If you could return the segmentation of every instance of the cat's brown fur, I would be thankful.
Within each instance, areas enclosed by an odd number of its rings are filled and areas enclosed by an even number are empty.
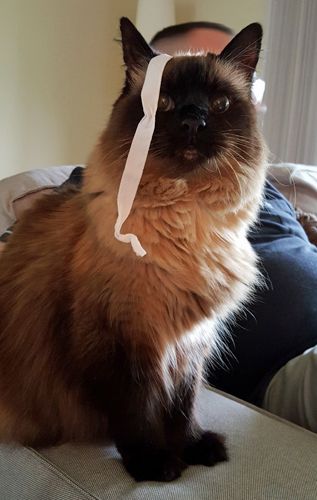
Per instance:
[[[221,439],[211,433],[202,434],[193,417],[194,399],[206,354],[217,349],[216,325],[245,301],[256,278],[256,258],[246,238],[246,231],[257,212],[264,176],[264,148],[255,124],[255,114],[250,105],[248,109],[253,122],[245,159],[225,158],[220,172],[216,169],[175,173],[175,164],[150,152],[132,212],[123,229],[137,234],[147,254],[143,259],[136,257],[130,247],[114,239],[113,234],[117,213],[116,198],[128,147],[122,148],[115,135],[118,110],[123,113],[128,99],[123,96],[116,106],[108,127],[90,158],[83,189],[77,193],[53,195],[42,200],[19,221],[0,261],[0,440],[39,446],[68,441],[88,441],[114,439],[128,469],[136,479],[174,479],[189,462],[210,465],[227,457]],[[247,102],[246,85],[237,69],[235,86]],[[226,73],[229,65],[219,63],[218,71]],[[180,64],[180,59],[171,62],[169,71],[173,71],[173,64]]]

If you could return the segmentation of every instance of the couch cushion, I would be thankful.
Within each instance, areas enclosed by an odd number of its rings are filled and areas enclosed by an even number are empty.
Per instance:
[[[136,483],[125,471],[114,447],[79,446],[69,445],[43,450],[39,453],[30,449],[0,446],[0,498],[7,500],[80,500],[88,499],[109,500],[128,499],[143,500],[202,499],[233,500],[288,499],[317,500],[317,436],[308,431],[214,391],[203,389],[200,395],[198,407],[200,419],[204,426],[226,435],[230,459],[229,463],[221,463],[212,468],[200,466],[188,468],[179,479],[171,483],[158,483],[154,482]]]
[[[268,171],[268,178],[284,195],[293,205],[294,207],[299,208],[305,212],[317,214],[317,166],[312,166],[288,163],[271,164]]]
[[[1,202],[0,211],[0,235],[16,221],[17,215],[29,206],[34,197],[38,195],[40,191],[44,192],[61,185],[70,175],[75,166],[60,166],[42,169],[38,169],[21,173],[1,180],[0,183],[0,198]]]

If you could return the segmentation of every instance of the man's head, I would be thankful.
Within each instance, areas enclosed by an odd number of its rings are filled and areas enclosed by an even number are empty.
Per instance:
[[[173,55],[178,52],[195,51],[204,51],[219,54],[234,36],[234,31],[230,28],[222,24],[207,22],[191,22],[187,23],[171,26],[164,29],[157,33],[152,39],[150,43],[153,47],[161,52]]]

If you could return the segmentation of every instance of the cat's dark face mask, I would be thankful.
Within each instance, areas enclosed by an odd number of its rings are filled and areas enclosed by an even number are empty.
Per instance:
[[[230,155],[245,161],[250,161],[254,153],[252,146],[256,118],[254,107],[251,101],[251,88],[253,72],[257,63],[261,44],[262,30],[259,24],[252,24],[240,32],[225,48],[219,56],[213,54],[176,56],[168,62],[163,74],[155,128],[149,154],[153,158],[164,160],[169,176],[172,168],[174,175],[195,171],[197,167],[214,168],[220,169],[219,165],[230,160]],[[126,79],[124,89],[114,108],[112,117],[113,137],[119,136],[128,146],[143,115],[140,94],[149,60],[156,55],[130,21],[124,18],[121,21],[121,29],[124,59],[126,66]]]

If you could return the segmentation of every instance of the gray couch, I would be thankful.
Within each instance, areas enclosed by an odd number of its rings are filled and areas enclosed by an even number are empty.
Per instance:
[[[113,447],[77,446],[66,445],[59,447],[38,451],[25,448],[0,446],[0,500],[116,500],[121,499],[148,500],[157,499],[172,500],[176,499],[257,500],[317,500],[317,435],[215,391],[203,389],[200,395],[198,409],[202,424],[226,435],[230,457],[230,461],[211,468],[201,466],[191,467],[184,472],[181,478],[171,483],[157,483],[153,482],[137,483],[126,473],[121,463],[119,455]]]

